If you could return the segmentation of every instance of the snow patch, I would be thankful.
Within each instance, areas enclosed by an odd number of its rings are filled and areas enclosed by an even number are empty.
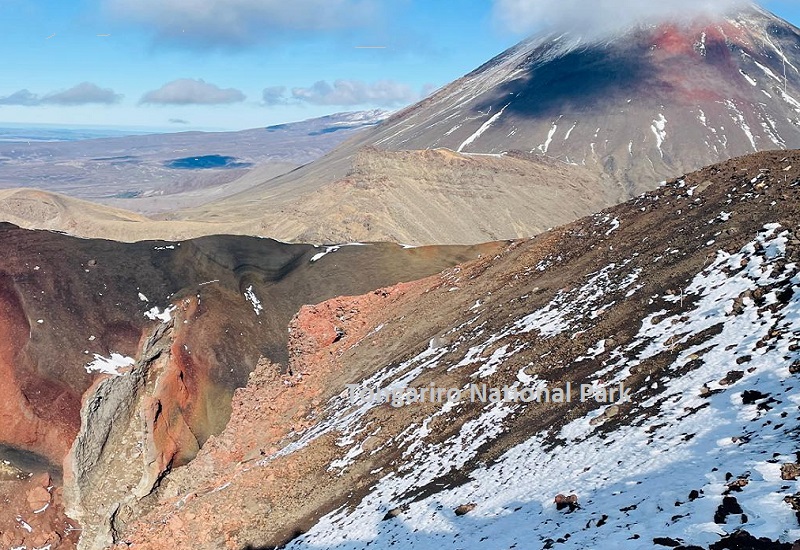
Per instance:
[[[167,307],[163,312],[159,307],[155,306],[149,310],[144,313],[144,316],[149,319],[154,321],[159,320],[163,323],[168,323],[172,318],[172,314],[177,308],[175,305]]]
[[[737,107],[732,100],[725,100],[724,104],[728,107],[732,119],[742,130],[748,138],[754,151],[758,151],[758,148],[755,142],[755,138],[750,128],[745,119],[744,113],[740,110]]]
[[[325,251],[315,254],[310,260],[310,262],[315,262],[319,260],[328,254],[333,253],[339,250],[345,246],[366,246],[364,243],[355,242],[343,244],[326,246]],[[404,248],[408,246],[409,245],[404,245]]]
[[[605,235],[608,236],[619,228],[621,224],[619,219],[616,217],[610,222],[611,228],[605,232]]]
[[[742,70],[740,69],[739,71],[742,76],[754,87],[758,85],[757,81],[748,75]]]
[[[555,121],[551,127],[548,133],[546,140],[543,144],[538,147],[541,152],[545,154],[547,153],[550,145],[556,132],[558,127]]]
[[[564,138],[565,141],[569,139],[571,135],[571,134],[576,127],[577,126],[577,122],[575,122],[566,133],[566,134]]]
[[[244,296],[247,301],[252,305],[253,309],[258,317],[263,309],[262,302],[256,297],[252,284],[244,292]]]
[[[664,156],[662,146],[667,136],[666,128],[667,120],[663,114],[659,114],[659,119],[653,120],[653,124],[651,126],[651,130],[655,136],[656,140],[656,144],[660,154],[661,158]]]
[[[496,114],[487,121],[474,133],[469,137],[458,147],[457,152],[462,152],[464,148],[465,148],[471,144],[476,140],[496,122],[502,115],[505,110],[511,103],[508,103]]]
[[[84,366],[87,373],[97,372],[114,376],[121,376],[119,369],[131,366],[135,363],[135,359],[116,353],[112,353],[110,357],[106,358],[99,354],[94,354],[94,360]]]

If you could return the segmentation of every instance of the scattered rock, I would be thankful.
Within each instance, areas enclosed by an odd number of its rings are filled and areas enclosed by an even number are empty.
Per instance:
[[[749,483],[749,478],[741,477],[727,484],[728,490],[730,491],[741,492],[742,488],[746,487]]]
[[[43,487],[35,487],[27,492],[27,501],[29,509],[32,512],[40,511],[49,505],[52,497],[49,491]]]
[[[470,503],[466,504],[463,504],[455,508],[454,512],[456,516],[461,516],[465,515],[475,509],[477,505],[474,503]]]
[[[388,511],[383,519],[385,521],[397,517],[401,515],[409,510],[409,504],[403,504]]]
[[[781,466],[781,478],[786,481],[793,481],[797,480],[800,475],[800,464],[796,463],[786,463]]]
[[[16,467],[8,461],[0,461],[0,481],[11,480],[21,480],[25,478],[26,474],[20,469]]]
[[[578,503],[578,499],[577,495],[573,494],[566,496],[562,494],[557,494],[554,500],[557,510],[562,510],[568,508],[570,512],[574,511],[579,507]]]
[[[719,381],[720,385],[727,386],[731,385],[744,377],[744,371],[733,370],[735,371],[729,371],[725,377]]]
[[[795,360],[789,367],[789,372],[792,374],[796,374],[800,373],[800,360]]]
[[[725,524],[729,515],[734,514],[742,514],[743,511],[736,498],[731,496],[724,496],[722,502],[715,513],[714,518],[714,522],[718,524]]]
[[[596,425],[600,424],[606,420],[618,415],[620,411],[620,407],[617,405],[612,405],[607,407],[604,412],[600,415],[590,420],[590,425]]]
[[[784,501],[795,511],[799,524],[800,522],[800,493],[796,493],[795,495],[789,496],[784,497]]]
[[[449,338],[443,335],[439,336],[438,335],[431,339],[430,344],[431,349],[440,349],[449,345],[450,343]]]
[[[721,393],[725,391],[724,389],[711,389],[708,384],[704,384],[701,388],[699,393],[700,397],[705,398]]]
[[[678,547],[682,544],[680,542],[674,539],[666,537],[657,537],[653,539],[653,544],[661,546],[671,547],[673,548]]]
[[[753,390],[747,390],[742,393],[742,399],[744,405],[751,405],[762,399],[769,397],[769,395]]]
[[[757,538],[751,535],[746,530],[739,530],[731,534],[726,536],[716,543],[710,546],[708,550],[792,550],[792,543],[782,543],[765,538]]]
[[[731,313],[728,315],[741,315],[744,311],[744,297],[739,297],[734,300],[732,307]]]

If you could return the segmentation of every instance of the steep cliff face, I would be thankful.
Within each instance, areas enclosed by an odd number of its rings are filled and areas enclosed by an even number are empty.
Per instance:
[[[318,248],[308,245],[288,245],[267,239],[214,237],[182,242],[146,242],[131,244],[77,239],[47,232],[26,231],[6,224],[0,227],[0,350],[0,455],[23,479],[29,473],[48,473],[59,495],[63,473],[67,508],[73,520],[80,520],[85,545],[101,546],[110,539],[111,516],[122,518],[129,513],[122,505],[129,496],[134,503],[146,498],[168,470],[187,464],[212,435],[221,433],[229,418],[234,390],[245,385],[260,356],[286,363],[287,322],[304,303],[312,303],[338,295],[357,293],[402,280],[416,279],[483,253],[491,253],[497,246],[411,249],[385,244]],[[8,507],[0,511],[0,534],[22,535],[28,545],[41,531],[20,531],[17,514],[24,520],[30,511]],[[50,527],[67,541],[72,540],[63,521]],[[58,496],[50,513],[65,513]]]
[[[621,547],[790,548],[800,535],[796,514],[800,488],[797,460],[797,377],[800,372],[800,153],[761,153],[704,169],[629,202],[423,280],[352,298],[339,298],[302,309],[290,324],[290,374],[262,360],[245,388],[236,393],[230,425],[201,450],[196,460],[164,477],[157,507],[119,532],[119,548],[159,549],[168,544],[181,548],[357,548],[394,546],[428,548],[538,547],[595,548],[610,544]],[[378,399],[351,399],[348,383],[365,390],[452,389],[467,391],[474,385],[537,393],[539,400],[513,400],[489,393],[482,399],[414,400],[408,392],[399,407]]]

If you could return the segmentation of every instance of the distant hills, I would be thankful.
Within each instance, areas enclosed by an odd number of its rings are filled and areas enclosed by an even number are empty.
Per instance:
[[[104,202],[139,212],[154,212],[184,207],[225,196],[225,189],[240,191],[245,188],[237,185],[223,187],[246,173],[248,168],[258,165],[269,176],[279,175],[318,158],[359,130],[376,124],[389,114],[382,110],[351,113],[341,113],[299,122],[235,132],[203,132],[193,131],[163,134],[148,134],[108,137],[114,132],[88,131],[67,131],[37,128],[27,132],[32,139],[25,139],[26,130],[15,128],[0,131],[0,189],[26,187],[65,194],[72,197]],[[209,198],[204,198],[202,190],[215,189]],[[7,135],[10,141],[3,142],[2,135]],[[202,172],[187,172],[192,169],[202,169]]]

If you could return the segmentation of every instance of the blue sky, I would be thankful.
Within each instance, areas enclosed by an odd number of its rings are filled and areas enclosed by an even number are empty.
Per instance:
[[[571,16],[565,11],[588,1],[595,10],[603,0],[249,0],[0,0],[0,45],[5,54],[0,64],[0,123],[87,125],[156,129],[240,129],[308,118],[334,112],[372,108],[395,109],[417,100],[432,89],[461,76],[537,29],[545,16],[557,11],[563,19]],[[776,0],[761,4],[795,24],[800,24],[800,2]],[[635,10],[653,0],[625,0]],[[703,0],[712,5],[725,5],[737,0]]]

